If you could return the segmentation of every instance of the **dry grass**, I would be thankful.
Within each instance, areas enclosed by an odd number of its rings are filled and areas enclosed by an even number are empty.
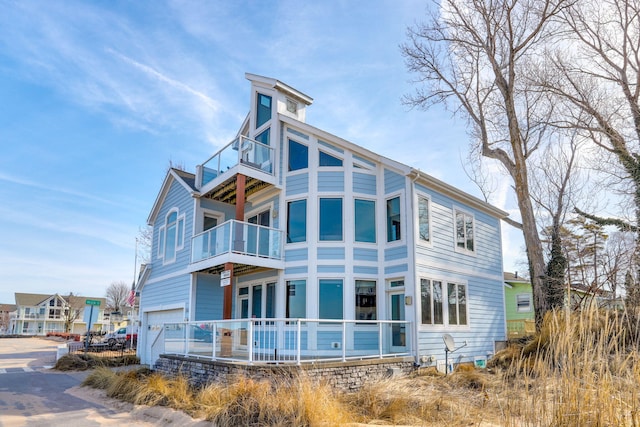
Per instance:
[[[635,348],[628,344],[629,331],[624,327],[623,318],[615,313],[603,312],[593,309],[567,317],[563,312],[547,316],[539,334],[529,342],[511,347],[495,356],[489,369],[481,371],[467,367],[445,376],[431,368],[421,369],[410,377],[373,382],[354,393],[340,393],[307,377],[283,379],[276,384],[239,377],[227,384],[211,384],[204,389],[192,390],[184,378],[169,379],[146,372],[113,373],[107,369],[98,369],[86,379],[85,385],[106,389],[108,395],[139,404],[168,406],[211,421],[220,426],[244,425],[249,426],[331,426],[352,423],[432,426],[451,425],[496,426],[640,426],[639,358]]]
[[[134,365],[139,363],[139,358],[134,355],[128,355],[112,357],[100,357],[92,354],[75,353],[62,356],[56,363],[54,369],[63,371],[78,370],[84,370],[102,367],[109,367]]]

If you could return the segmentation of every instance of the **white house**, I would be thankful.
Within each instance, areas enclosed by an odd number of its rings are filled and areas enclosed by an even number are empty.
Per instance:
[[[70,296],[62,296],[58,294],[45,294],[15,293],[16,310],[11,315],[7,333],[19,335],[45,335],[49,333],[56,333],[67,332],[75,334],[84,334],[87,330],[90,321],[92,331],[105,331],[109,321],[104,312],[106,302],[105,298]],[[86,300],[97,301],[100,305],[87,305]],[[65,331],[65,323],[70,323],[70,329]]]
[[[301,361],[323,358],[378,357],[409,354],[418,363],[435,363],[445,358],[443,335],[448,334],[467,347],[455,355],[462,362],[494,352],[494,342],[506,339],[502,272],[501,219],[508,214],[423,172],[387,158],[305,123],[306,110],[313,102],[309,96],[273,78],[245,74],[251,85],[249,111],[234,140],[196,168],[195,174],[170,168],[147,220],[153,228],[152,258],[139,281],[141,330],[138,351],[143,363],[153,365],[160,353],[194,354],[215,359],[244,360],[257,364],[260,360]]]

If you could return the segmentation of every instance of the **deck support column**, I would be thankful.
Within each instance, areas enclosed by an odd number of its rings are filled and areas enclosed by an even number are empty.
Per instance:
[[[236,183],[236,199],[235,220],[242,222],[244,221],[245,198],[245,192],[246,176],[238,173]],[[233,280],[234,276],[233,263],[225,263],[225,270],[230,271],[230,278],[231,284],[225,287],[224,286],[223,301],[223,319],[232,319]],[[242,227],[236,227],[236,235],[234,240],[243,241],[242,231]]]

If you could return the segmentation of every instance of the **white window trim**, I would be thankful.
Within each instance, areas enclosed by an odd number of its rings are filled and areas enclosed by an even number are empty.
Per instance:
[[[525,293],[519,293],[521,294],[516,294],[515,299],[516,308],[516,312],[521,313],[527,313],[532,311],[532,298],[531,294]],[[525,309],[520,310],[520,307],[518,303],[518,297],[520,297],[521,296],[526,296],[528,299],[528,307]]]
[[[339,195],[323,194],[317,197],[317,224],[316,237],[318,245],[330,245],[338,243],[343,243],[346,241],[345,237],[346,231],[345,222],[346,224],[345,216],[346,210],[344,193]],[[320,240],[320,224],[321,226],[320,217],[320,199],[342,199],[342,213],[341,217],[342,223],[342,240]]]
[[[214,218],[218,221],[217,222],[216,228],[223,223],[225,218],[223,213],[216,211],[210,209],[202,208],[199,217],[199,222],[197,226],[197,230],[199,230],[196,234],[202,233],[204,230],[204,221],[205,217]]]
[[[425,193],[418,191],[415,192],[414,205],[415,206],[414,213],[414,220],[416,225],[415,230],[415,240],[417,245],[428,247],[433,247],[433,232],[432,221],[433,217],[432,212],[432,203],[431,196]],[[429,234],[429,239],[428,241],[421,238],[420,233],[419,203],[421,198],[426,199],[427,203],[428,216]],[[455,220],[455,214],[454,217]]]
[[[285,215],[282,216],[285,220],[283,225],[282,223],[282,227],[284,231],[284,244],[292,247],[299,246],[308,246],[309,242],[309,214],[310,216],[309,207],[310,203],[308,197],[301,197],[288,200],[285,200],[284,204],[285,206]],[[305,240],[300,242],[288,242],[287,237],[289,222],[289,214],[288,216],[289,208],[289,203],[300,201],[304,200],[306,203],[305,230]]]
[[[180,215],[178,207],[173,207],[168,211],[164,217],[164,224],[160,229],[163,234],[162,239],[163,245],[158,249],[162,252],[158,255],[163,261],[163,265],[171,264],[175,262],[177,258],[177,254],[178,250],[183,249],[185,237],[184,233],[185,229],[185,214]],[[175,247],[174,254],[173,258],[168,259],[164,257],[167,241],[166,231],[167,219],[174,211],[177,215],[176,216],[176,226]],[[182,246],[179,246],[178,237],[179,235],[178,228],[182,219],[182,236],[183,240],[182,242]]]
[[[477,253],[477,230],[476,226],[475,215],[469,211],[458,207],[454,206],[452,211],[453,215],[452,222],[453,220],[453,241],[454,251],[458,253],[475,256]],[[466,248],[466,238],[465,241],[465,247],[463,248],[458,247],[457,242],[457,225],[456,221],[457,213],[470,216],[472,219],[473,235],[473,245],[474,249],[470,250]],[[466,236],[466,229],[465,234]]]
[[[400,290],[404,290],[406,287],[406,278],[402,276],[397,277],[386,278],[385,281],[385,290],[388,292],[392,292]],[[391,282],[395,282],[396,281],[403,281],[405,285],[401,286],[393,287],[390,286]]]
[[[355,225],[353,228],[353,233],[352,237],[354,245],[359,245],[356,247],[360,247],[360,245],[367,245],[371,247],[377,247],[380,237],[380,228],[378,225],[378,216],[377,212],[379,203],[378,204],[379,200],[370,196],[369,197],[354,195],[352,198],[353,203],[352,206],[353,208],[352,213],[354,216],[354,222],[355,220],[355,204],[356,200],[369,201],[374,203],[374,220],[375,238],[374,242],[364,242],[356,240],[355,231]],[[386,239],[386,227],[385,229],[385,241]],[[385,202],[385,208],[386,206],[386,200]],[[386,219],[386,212],[385,217]]]
[[[165,234],[164,236],[165,225],[163,225],[159,228],[158,235],[158,240],[157,255],[158,259],[164,259],[164,244]]]
[[[342,320],[347,319],[346,300],[347,300],[345,279],[344,275],[334,276],[336,277],[327,276],[317,277],[317,289],[316,296],[318,315],[317,314],[318,319],[321,319],[320,314],[320,285],[321,281],[326,280],[340,280],[342,283],[342,319],[327,319],[330,320]],[[336,326],[339,324],[335,323],[328,326]],[[353,316],[353,313],[350,315]]]
[[[445,277],[437,276],[418,276],[418,285],[420,286],[419,299],[418,303],[419,305],[418,320],[419,330],[432,332],[437,331],[449,331],[453,330],[458,331],[465,331],[471,329],[471,321],[469,311],[469,286],[467,281],[461,280],[453,280]],[[442,283],[443,311],[443,324],[422,324],[422,306],[421,283],[422,279],[430,280],[431,282],[436,281]],[[466,306],[466,316],[467,324],[465,325],[449,324],[448,286],[449,283],[457,285],[463,285],[465,288],[465,292],[467,301]]]
[[[305,173],[310,173],[312,164],[311,147],[309,142],[305,143],[300,141],[300,139],[287,136],[285,143],[284,164],[283,170],[286,175],[295,175]],[[307,168],[298,169],[291,171],[289,169],[289,156],[290,152],[289,147],[289,141],[292,141],[307,147]]]
[[[383,241],[386,248],[397,246],[401,246],[405,244],[407,237],[407,225],[405,201],[403,191],[396,192],[384,196],[384,202],[382,207],[384,222],[382,229],[384,233],[384,239]],[[388,241],[388,237],[387,222],[388,218],[387,213],[387,202],[395,198],[399,198],[400,212],[401,238],[398,240]]]
[[[345,171],[345,160],[344,156],[337,155],[333,154],[334,152],[329,153],[327,150],[323,150],[322,148],[318,148],[318,154],[317,158],[318,162],[317,167],[319,172],[330,171]],[[342,161],[342,166],[320,166],[320,154],[321,152],[327,155]]]
[[[176,252],[180,250],[184,249],[184,243],[186,239],[185,233],[186,229],[186,217],[184,213],[180,215],[179,215],[177,219],[176,230]],[[181,228],[183,229],[181,231],[182,239],[179,243],[178,241],[178,236],[180,235],[178,232],[178,227],[179,229],[182,222]]]
[[[264,204],[258,206],[249,211],[245,212],[244,218],[244,222],[248,222],[248,219],[261,213],[268,210],[269,212],[269,228],[273,228],[273,221],[274,203],[272,200],[271,202]]]

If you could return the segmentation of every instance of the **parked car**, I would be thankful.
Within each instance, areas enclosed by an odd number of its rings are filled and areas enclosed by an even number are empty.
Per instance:
[[[106,335],[105,336],[103,341],[107,343],[110,348],[114,348],[118,346],[125,346],[129,347],[131,344],[135,344],[137,341],[137,334],[129,332],[127,327],[122,327],[117,330]]]
[[[213,342],[213,336],[212,331],[208,330],[196,325],[191,326],[192,330],[190,332],[189,336],[193,338],[193,340],[198,341],[202,341],[208,343]]]

